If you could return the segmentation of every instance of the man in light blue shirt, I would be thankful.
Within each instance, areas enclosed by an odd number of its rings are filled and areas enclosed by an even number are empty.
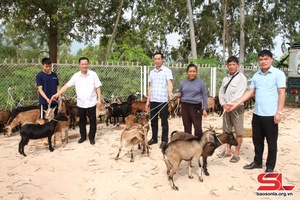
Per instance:
[[[268,145],[268,154],[266,162],[266,172],[273,172],[276,164],[278,131],[278,125],[281,120],[281,116],[285,101],[285,95],[286,81],[285,74],[280,70],[272,66],[273,59],[272,54],[269,50],[262,50],[258,55],[258,60],[261,70],[255,73],[252,79],[252,82],[249,89],[238,102],[232,105],[229,111],[231,111],[241,103],[250,98],[252,94],[255,94],[255,103],[252,124],[252,138],[255,149],[255,155],[254,160],[251,164],[244,166],[244,169],[262,168],[262,160],[264,148],[264,138],[266,138]]]
[[[153,55],[154,60],[155,64],[155,68],[150,73],[148,80],[149,84],[148,91],[148,98],[145,109],[150,111],[151,120],[152,138],[148,143],[150,145],[156,144],[158,141],[158,115],[159,113],[162,123],[162,139],[161,137],[162,142],[160,146],[161,150],[168,142],[168,133],[169,129],[168,124],[168,96],[171,100],[174,97],[172,92],[173,88],[172,82],[173,78],[171,70],[163,65],[164,57],[162,53],[158,52]]]

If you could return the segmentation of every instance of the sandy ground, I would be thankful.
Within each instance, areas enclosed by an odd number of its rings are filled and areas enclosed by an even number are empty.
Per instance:
[[[257,180],[257,176],[265,171],[265,159],[263,169],[243,170],[243,166],[252,162],[254,154],[252,141],[250,137],[245,137],[241,151],[241,160],[237,163],[229,163],[230,158],[218,158],[217,154],[224,150],[224,145],[215,150],[215,154],[208,158],[208,170],[211,176],[204,176],[204,181],[200,182],[197,176],[198,168],[195,160],[193,169],[194,179],[188,179],[187,163],[183,161],[174,177],[175,183],[179,188],[179,192],[172,189],[166,175],[166,167],[158,144],[152,145],[150,151],[150,157],[144,157],[136,147],[134,154],[136,160],[131,164],[129,155],[125,149],[121,152],[121,157],[118,161],[114,159],[117,153],[120,140],[120,135],[124,127],[122,123],[119,128],[111,125],[107,127],[101,122],[98,126],[95,146],[90,145],[88,141],[78,145],[78,128],[70,132],[71,138],[64,148],[59,142],[54,152],[50,152],[47,147],[43,145],[42,140],[31,140],[25,148],[26,158],[18,153],[18,145],[20,138],[19,133],[14,133],[10,138],[0,134],[0,199],[67,199],[71,200],[92,199],[110,200],[115,199],[121,200],[130,199],[181,199],[185,198],[192,199],[253,199],[257,198],[268,199],[274,199],[274,196],[257,197],[257,188],[262,185]],[[282,173],[282,185],[294,185],[295,187],[285,199],[300,199],[300,193],[300,160],[299,156],[300,150],[300,108],[285,108],[283,121],[280,125],[280,134],[278,142],[278,157],[275,172]],[[221,124],[221,119],[215,115],[203,119],[204,131],[210,126],[216,127],[217,132],[220,132]],[[181,118],[171,118],[170,122],[170,133],[175,130],[183,131]],[[252,111],[245,111],[245,128],[250,130]],[[151,129],[148,137],[151,138]]]

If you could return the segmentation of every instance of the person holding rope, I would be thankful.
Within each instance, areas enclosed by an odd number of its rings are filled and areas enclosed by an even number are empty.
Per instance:
[[[227,110],[229,112],[235,109],[238,105],[247,100],[255,93],[255,102],[252,121],[252,140],[254,145],[255,155],[252,163],[244,166],[243,168],[247,170],[258,168],[262,168],[263,155],[264,149],[264,140],[266,139],[268,146],[268,153],[266,161],[266,168],[265,172],[273,172],[276,164],[277,154],[278,127],[281,120],[285,99],[286,78],[284,72],[272,66],[273,56],[269,50],[262,50],[258,55],[258,62],[261,69],[253,75],[249,90],[236,102]]]
[[[152,145],[158,143],[158,114],[160,115],[162,128],[162,135],[161,139],[162,141],[160,146],[161,150],[168,142],[168,134],[169,130],[168,119],[168,97],[173,100],[174,96],[172,92],[173,88],[172,82],[173,78],[172,71],[168,68],[163,65],[164,57],[162,53],[158,52],[153,55],[155,67],[150,73],[148,79],[149,84],[148,91],[148,98],[145,107],[146,111],[150,110],[152,137],[150,141],[148,141],[148,145]]]
[[[96,106],[101,106],[101,91],[100,87],[102,84],[99,79],[97,73],[89,69],[88,70],[89,64],[89,59],[86,57],[80,57],[78,61],[80,69],[80,71],[75,73],[71,78],[57,93],[52,96],[51,100],[56,100],[58,97],[60,95],[67,91],[68,88],[75,86],[77,101],[79,121],[79,129],[81,137],[78,142],[80,144],[86,140],[87,134],[86,126],[87,122],[87,117],[89,118],[90,126],[88,137],[91,145],[95,145],[96,123]]]
[[[219,91],[219,99],[220,103],[224,110],[223,119],[223,132],[232,132],[232,128],[234,128],[236,135],[236,139],[238,143],[233,156],[231,157],[230,162],[237,163],[240,159],[240,150],[242,142],[244,131],[244,107],[243,102],[239,104],[236,109],[235,109],[230,112],[224,112],[229,110],[231,104],[236,103],[244,94],[247,87],[247,79],[241,72],[240,74],[238,70],[240,66],[238,58],[236,56],[232,56],[228,58],[226,66],[229,72],[223,79],[222,84]],[[227,144],[226,149],[218,156],[221,158],[231,156],[231,145]]]
[[[50,58],[44,58],[41,60],[42,66],[42,71],[37,74],[36,77],[36,84],[38,89],[39,95],[40,110],[41,110],[40,114],[40,118],[44,120],[44,111],[46,111],[50,104],[50,108],[54,108],[55,106],[57,107],[54,112],[55,116],[56,115],[58,111],[57,102],[55,101],[51,101],[51,96],[58,92],[59,88],[59,83],[57,75],[55,72],[51,71],[52,63]]]
[[[197,78],[197,68],[195,64],[189,64],[186,70],[188,77],[180,82],[178,93],[175,95],[177,98],[181,98],[182,119],[184,127],[184,132],[192,134],[192,124],[194,127],[194,133],[196,137],[200,138],[203,132],[202,129],[202,116],[207,116],[207,92],[205,83],[201,79]]]

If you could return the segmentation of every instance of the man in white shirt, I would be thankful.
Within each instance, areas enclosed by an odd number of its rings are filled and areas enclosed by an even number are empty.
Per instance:
[[[77,143],[83,143],[86,139],[86,125],[87,123],[86,116],[88,116],[90,123],[89,138],[91,146],[95,144],[96,122],[96,105],[99,106],[101,105],[101,93],[100,86],[102,85],[99,79],[97,74],[93,71],[88,69],[89,60],[85,57],[79,58],[79,63],[80,71],[74,74],[71,78],[56,94],[52,96],[51,100],[54,100],[58,98],[58,96],[65,92],[69,87],[75,86],[76,91],[78,111],[79,121],[79,126],[81,137]]]

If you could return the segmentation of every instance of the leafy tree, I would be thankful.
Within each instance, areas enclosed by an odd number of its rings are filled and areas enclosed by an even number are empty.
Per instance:
[[[88,41],[92,38],[95,38],[98,31],[98,26],[101,26],[102,18],[102,14],[106,5],[106,1],[94,0],[15,0],[14,1],[8,0],[1,0],[0,7],[0,17],[4,19],[4,23],[11,22],[24,34],[31,30],[38,30],[41,41],[46,42],[49,49],[50,57],[54,63],[57,61],[58,46],[71,39],[79,41]]]

